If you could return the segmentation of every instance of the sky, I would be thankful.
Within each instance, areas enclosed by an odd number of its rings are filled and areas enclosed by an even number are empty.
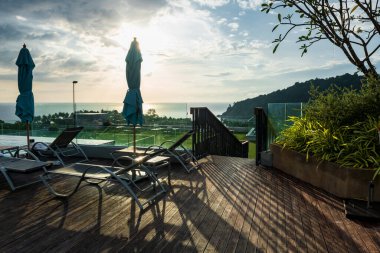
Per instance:
[[[141,90],[145,103],[170,102],[220,102],[231,103],[285,88],[299,82],[315,78],[324,78],[357,71],[340,51],[329,43],[323,42],[313,46],[303,58],[296,42],[297,31],[282,44],[274,55],[272,42],[279,34],[271,32],[277,18],[277,13],[265,14],[260,12],[261,0],[69,0],[0,0],[0,102],[15,102],[18,94],[16,58],[24,42],[30,51],[36,66],[33,73],[33,91],[36,102],[72,102],[72,81],[79,81],[75,89],[76,101],[80,103],[93,102],[122,102],[127,90],[127,84],[125,76],[125,58],[132,40],[135,36],[140,44],[143,60],[142,65]]]

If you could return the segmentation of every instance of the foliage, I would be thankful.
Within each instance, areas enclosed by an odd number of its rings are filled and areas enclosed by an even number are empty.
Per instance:
[[[59,129],[57,125],[53,124],[48,127],[48,131],[55,131],[53,132],[58,131],[59,131]]]
[[[316,120],[305,117],[300,118],[291,116],[290,120],[294,124],[283,131],[276,141],[286,147],[306,154],[307,159],[312,155],[319,159],[335,162],[343,166],[363,168],[376,168],[380,166],[380,149],[376,125],[377,120],[369,116],[367,120],[350,125],[342,126],[334,128],[328,128]]]
[[[378,168],[380,172],[380,149],[378,131],[378,127],[380,118],[380,86],[376,78],[369,78],[360,91],[356,91],[351,89],[340,89],[335,87],[328,90],[320,92],[313,90],[312,99],[304,111],[303,117],[291,117],[292,126],[282,131],[276,141],[284,146],[306,154],[307,160],[311,155],[319,159],[335,162],[343,166],[363,168]]]
[[[324,126],[331,128],[354,124],[357,122],[362,122],[366,120],[368,115],[372,116],[376,118],[380,115],[380,82],[374,78],[368,78],[363,84],[362,89],[358,90],[351,88],[341,88],[337,86],[332,86],[324,91],[319,91],[313,86],[310,92],[311,100],[305,108],[304,112],[310,120],[317,121]]]
[[[319,41],[326,40],[341,49],[350,62],[366,75],[371,74],[378,76],[372,58],[376,53],[380,47],[379,41],[380,39],[380,10],[379,1],[369,0],[344,0],[336,1],[314,0],[269,0],[262,4],[262,11],[266,13],[277,13],[277,18],[278,22],[274,27],[272,32],[280,28],[285,28],[285,32],[282,33],[272,42],[276,44],[272,52],[276,52],[278,47],[288,36],[294,32],[300,34],[296,43],[301,43],[301,47],[302,55],[306,53],[311,46]]]
[[[314,79],[303,82],[297,82],[293,85],[285,89],[272,92],[268,94],[259,96],[234,103],[231,107],[228,107],[227,111],[222,114],[222,118],[243,118],[248,119],[252,117],[255,107],[261,107],[266,110],[268,103],[290,103],[307,102],[310,100],[310,96],[309,92],[311,84],[318,88],[318,90],[322,91],[334,84],[340,87],[351,87],[351,86],[355,89],[360,89],[361,84],[363,77],[356,74],[353,75],[349,74],[344,74],[344,75],[323,79]]]

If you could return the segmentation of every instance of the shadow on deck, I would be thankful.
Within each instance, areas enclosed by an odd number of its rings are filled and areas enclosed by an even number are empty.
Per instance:
[[[256,167],[253,160],[229,157],[211,156],[202,161],[202,168],[187,175],[181,168],[173,168],[170,192],[159,202],[152,206],[139,218],[139,209],[123,189],[112,184],[106,184],[101,187],[85,186],[67,201],[52,198],[41,183],[12,193],[8,191],[4,180],[0,177],[0,252],[42,252],[112,251],[133,252],[137,251],[152,252],[242,252],[290,251],[313,252],[380,252],[380,223],[353,222],[345,218],[341,200],[311,186],[303,183],[276,170]],[[73,186],[76,179],[66,178],[57,183],[62,189]]]

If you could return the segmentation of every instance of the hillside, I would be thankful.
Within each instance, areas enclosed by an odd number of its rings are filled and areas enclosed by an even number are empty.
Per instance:
[[[287,88],[280,90],[275,91],[265,95],[261,95],[257,97],[248,99],[242,101],[236,102],[231,107],[227,108],[227,111],[222,114],[222,118],[243,118],[247,119],[251,118],[254,112],[254,107],[262,107],[266,109],[268,103],[282,103],[289,102],[287,103],[300,102],[306,102],[310,99],[309,92],[312,83],[315,87],[319,87],[319,90],[323,90],[327,89],[330,85],[334,84],[341,87],[349,87],[351,86],[357,89],[360,87],[361,83],[362,76],[355,74],[354,75],[348,74],[343,75],[329,78],[325,79],[314,79],[303,82],[297,82],[293,85]]]

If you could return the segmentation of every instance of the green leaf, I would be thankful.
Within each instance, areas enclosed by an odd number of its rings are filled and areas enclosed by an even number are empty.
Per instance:
[[[281,14],[279,12],[278,17],[278,21],[281,22]]]
[[[278,24],[275,26],[274,27],[272,30],[272,32],[276,30],[278,28],[279,24]]]
[[[279,45],[279,43],[277,44],[276,45],[273,50],[273,55],[275,53]]]

